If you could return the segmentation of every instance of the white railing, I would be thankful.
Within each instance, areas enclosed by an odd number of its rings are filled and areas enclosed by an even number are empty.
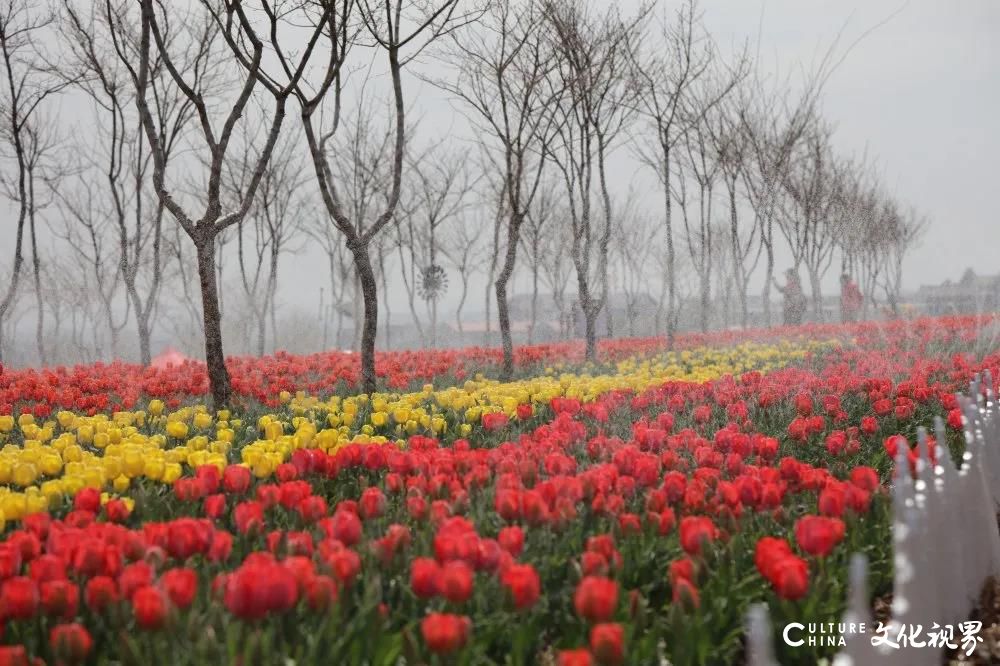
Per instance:
[[[892,491],[894,572],[891,618],[877,634],[878,623],[873,623],[867,586],[867,561],[864,555],[853,554],[850,564],[848,602],[841,627],[864,625],[866,633],[843,632],[844,646],[832,663],[836,666],[902,665],[911,666],[937,666],[947,645],[929,642],[934,631],[940,640],[949,625],[955,628],[952,644],[963,648],[960,626],[968,619],[987,577],[1000,574],[1000,531],[996,520],[1000,501],[1000,410],[992,378],[988,372],[970,383],[970,397],[957,396],[963,413],[966,449],[958,469],[947,450],[943,420],[935,418],[935,431],[939,455],[934,466],[929,457],[926,429],[918,428],[919,458],[913,476],[903,446],[897,455],[895,484]],[[767,604],[754,604],[747,614],[747,663],[751,666],[776,666]],[[912,645],[909,637],[918,624],[921,630]],[[814,618],[803,618],[802,623],[818,621]]]

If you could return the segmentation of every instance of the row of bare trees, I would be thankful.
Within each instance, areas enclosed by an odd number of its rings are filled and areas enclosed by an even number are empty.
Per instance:
[[[750,283],[762,274],[764,323],[771,323],[770,283],[783,256],[808,273],[816,316],[822,317],[822,282],[835,261],[860,278],[870,302],[882,297],[898,308],[903,259],[920,236],[923,222],[888,196],[868,161],[840,155],[819,109],[822,85],[833,69],[833,49],[807,81],[764,79],[745,50],[725,58],[707,33],[695,0],[674,8],[645,3],[634,11],[587,0],[191,0],[174,4],[153,0],[62,0],[49,8],[28,0],[0,0],[0,49],[3,60],[0,191],[11,204],[3,235],[7,277],[0,298],[0,354],[24,312],[33,312],[37,359],[46,364],[61,334],[87,357],[119,356],[124,335],[135,333],[141,363],[151,362],[156,331],[202,338],[214,404],[227,404],[232,391],[222,344],[237,329],[256,355],[276,348],[282,325],[280,271],[289,256],[318,255],[320,306],[306,324],[339,342],[349,319],[366,392],[376,390],[374,351],[380,322],[389,343],[392,295],[403,293],[421,344],[436,346],[445,292],[457,302],[455,322],[459,334],[476,284],[485,283],[486,341],[491,342],[494,306],[506,374],[514,371],[510,291],[516,276],[527,276],[532,297],[528,342],[537,337],[540,293],[550,294],[561,336],[570,336],[579,313],[588,359],[595,359],[599,335],[632,334],[641,311],[655,310],[655,329],[673,343],[685,307],[695,312],[698,328],[728,324],[733,302],[741,325],[750,325]],[[411,92],[421,82],[450,99],[463,126],[432,140]],[[623,300],[625,322],[614,321],[609,299]]]

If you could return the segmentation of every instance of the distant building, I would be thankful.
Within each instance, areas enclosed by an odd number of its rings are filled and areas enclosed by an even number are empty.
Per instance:
[[[923,285],[917,290],[916,298],[923,312],[932,315],[971,313],[1000,310],[1000,275],[986,276],[979,276],[971,268],[966,270],[958,282],[946,281],[938,285]]]

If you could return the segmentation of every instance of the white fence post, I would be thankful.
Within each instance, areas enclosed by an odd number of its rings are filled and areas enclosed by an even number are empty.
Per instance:
[[[912,475],[905,446],[897,454],[892,500],[892,524],[894,569],[892,615],[886,636],[900,647],[871,645],[876,627],[872,622],[867,589],[867,560],[861,553],[851,557],[848,604],[843,617],[845,648],[834,657],[833,666],[870,666],[889,664],[916,666],[940,664],[942,648],[908,646],[898,640],[901,627],[907,627],[907,636],[920,625],[917,642],[927,641],[934,625],[955,626],[967,620],[986,578],[1000,574],[1000,530],[997,523],[997,511],[1000,506],[1000,406],[991,375],[988,371],[970,381],[970,396],[956,396],[963,415],[966,449],[957,469],[950,456],[943,419],[935,417],[937,463],[931,460],[926,428],[917,428],[918,460]],[[767,606],[755,603],[748,613],[748,663],[752,666],[775,666]],[[850,627],[864,622],[869,634],[852,634]]]
[[[747,643],[746,650],[747,666],[779,666],[774,656],[768,607],[763,603],[757,603],[750,606],[747,615]]]

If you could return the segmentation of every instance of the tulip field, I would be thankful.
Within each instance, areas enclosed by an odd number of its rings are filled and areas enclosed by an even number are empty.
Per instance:
[[[658,339],[605,341],[596,364],[584,363],[580,342],[518,348],[514,378],[499,381],[499,351],[488,349],[388,352],[377,359],[383,393],[358,395],[358,360],[348,353],[229,359],[236,399],[228,410],[209,410],[205,369],[196,363],[156,370],[118,363],[0,373],[0,664],[512,664],[739,664],[745,659],[744,619],[750,603],[768,603],[780,664],[812,664],[837,652],[835,647],[786,646],[777,634],[787,622],[838,622],[844,609],[848,562],[853,552],[867,555],[875,610],[892,591],[891,487],[894,456],[938,415],[948,420],[948,441],[931,442],[931,456],[961,455],[962,421],[954,396],[976,371],[1000,367],[1000,349],[989,342],[993,318],[965,317],[680,336],[672,352]]]

